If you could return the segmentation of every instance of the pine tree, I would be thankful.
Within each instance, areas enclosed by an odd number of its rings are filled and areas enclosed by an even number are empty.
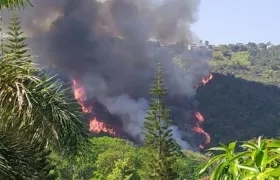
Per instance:
[[[3,50],[4,52],[3,48],[4,44],[3,29],[3,14],[1,8],[0,10],[0,34],[1,38],[0,47],[0,51],[1,57],[3,54]]]
[[[153,98],[150,104],[149,110],[147,113],[147,117],[145,118],[144,127],[146,131],[144,134],[145,136],[144,140],[146,145],[152,149],[154,149],[156,153],[154,158],[150,165],[150,169],[154,172],[150,174],[150,179],[163,180],[172,180],[177,178],[177,176],[172,169],[172,162],[174,162],[174,157],[181,154],[180,147],[172,137],[172,131],[170,127],[172,122],[170,118],[169,112],[170,110],[165,106],[164,102],[164,98],[167,94],[167,90],[164,86],[163,77],[163,73],[162,68],[159,62],[154,82],[151,89],[151,94]]]
[[[21,29],[19,18],[15,10],[11,10],[10,12],[11,16],[10,21],[8,28],[10,30],[6,33],[10,36],[7,38],[7,42],[8,43],[4,44],[4,54],[13,54],[18,58],[26,59],[27,58],[31,56],[27,53],[27,46],[24,41],[25,41],[26,38],[23,35],[24,32]]]
[[[14,60],[20,65],[21,65],[19,60],[23,60],[22,63],[26,61],[31,62],[31,57],[28,53],[27,46],[24,41],[25,41],[25,37],[23,37],[23,32],[21,29],[20,22],[15,9],[9,11],[11,15],[9,26],[8,25],[9,32],[6,32],[9,36],[6,43],[2,43],[3,39],[1,39],[1,44],[0,48],[4,55],[9,55],[14,58],[9,59],[12,61]],[[51,180],[56,179],[56,174],[53,173],[55,166],[51,163],[50,159],[50,155],[51,151],[46,149],[45,144],[39,146],[40,144],[31,143],[32,139],[26,139],[30,144],[30,154],[34,155],[30,161],[26,166],[32,168],[30,171],[32,176],[36,179]],[[2,33],[2,29],[0,29],[1,31]],[[0,19],[1,22],[1,16]],[[1,23],[0,26],[1,28]]]

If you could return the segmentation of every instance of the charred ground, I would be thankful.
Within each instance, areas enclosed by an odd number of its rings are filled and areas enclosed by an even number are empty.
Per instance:
[[[200,87],[197,91],[196,98],[199,103],[199,110],[204,115],[205,119],[203,126],[206,131],[211,135],[211,142],[208,147],[217,145],[219,142],[226,143],[237,140],[246,140],[254,138],[261,135],[268,137],[278,137],[280,128],[280,99],[279,78],[280,74],[279,67],[280,47],[277,45],[272,45],[269,49],[265,43],[258,44],[252,43],[241,45],[224,45],[219,47],[213,48],[213,59],[211,63],[214,78],[206,86]]]
[[[226,75],[215,73],[212,81],[206,86],[199,88],[198,92],[196,96],[200,104],[199,109],[203,113],[206,120],[203,125],[205,130],[211,135],[212,139],[210,146],[216,145],[220,142],[224,143],[228,143],[237,139],[241,141],[251,139],[260,135],[263,135],[267,137],[275,137],[280,128],[280,123],[279,119],[280,115],[280,90],[278,87],[255,82],[251,82],[240,78],[236,78],[231,75]]]

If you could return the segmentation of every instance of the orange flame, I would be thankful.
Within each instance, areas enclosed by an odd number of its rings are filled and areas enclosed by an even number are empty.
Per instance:
[[[200,147],[202,149],[204,149],[204,145],[208,144],[209,142],[210,144],[211,139],[210,135],[201,128],[203,127],[200,127],[200,125],[204,120],[204,118],[200,112],[195,112],[194,115],[195,116],[197,121],[196,125],[192,128],[193,131],[199,134],[201,134],[205,137],[204,144],[201,144]]]
[[[209,144],[211,140],[211,139],[210,135],[206,132],[200,127],[200,124],[203,123],[204,119],[203,115],[199,112],[194,112],[194,117],[195,115],[196,121],[197,121],[195,126],[191,129],[195,132],[199,134],[200,134],[204,135],[205,139],[204,144],[199,145],[200,149],[204,149],[204,145]],[[211,73],[209,76],[202,78],[202,83],[196,86],[195,89],[196,89],[201,86],[207,84],[212,78],[213,80],[213,76]]]
[[[92,132],[96,133],[105,132],[110,134],[116,136],[116,133],[113,128],[111,128],[107,127],[107,126],[104,122],[100,121],[95,117],[91,119],[89,125],[89,131]]]
[[[85,104],[86,98],[86,92],[83,86],[78,83],[77,80],[73,79],[72,82],[72,88],[74,92],[74,96],[77,101],[81,107],[83,112],[87,114],[93,112],[93,107]],[[92,117],[89,122],[89,131],[95,133],[105,132],[115,136],[116,135],[116,131],[108,125],[95,117]]]
[[[92,111],[92,107],[90,106],[85,106],[84,103],[86,99],[86,93],[84,87],[78,84],[77,81],[78,80],[73,79],[72,82],[72,88],[74,92],[74,96],[77,101],[80,105],[82,109],[83,112],[86,113],[91,113]]]
[[[209,81],[213,79],[213,75],[211,73],[209,76],[205,77],[202,78],[201,83],[196,86],[195,89],[196,89],[201,86],[206,85]]]
[[[202,78],[202,81],[203,85],[207,84],[209,81],[213,79],[213,75],[211,73],[208,77],[204,78]]]
[[[204,118],[200,112],[195,112],[194,114],[196,118],[199,122],[200,123],[202,123],[204,120]]]

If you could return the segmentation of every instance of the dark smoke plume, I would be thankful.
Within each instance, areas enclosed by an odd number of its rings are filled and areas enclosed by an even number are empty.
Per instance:
[[[33,2],[34,8],[25,9],[23,13],[23,24],[28,36],[32,37],[29,42],[34,54],[38,55],[39,64],[55,67],[59,73],[66,74],[72,78],[78,78],[86,88],[89,99],[95,98],[107,108],[110,113],[120,116],[123,122],[123,129],[133,137],[141,140],[142,123],[148,106],[150,85],[157,63],[156,59],[160,59],[164,69],[166,83],[170,93],[167,101],[172,111],[174,136],[183,148],[191,148],[189,144],[181,139],[182,135],[189,143],[192,136],[186,125],[191,116],[188,112],[189,105],[187,101],[195,94],[193,87],[198,83],[200,78],[209,74],[209,68],[205,62],[209,59],[209,55],[200,55],[186,51],[183,45],[192,42],[193,38],[190,28],[191,23],[195,23],[200,0],[37,0]],[[168,45],[162,46],[155,39]]]

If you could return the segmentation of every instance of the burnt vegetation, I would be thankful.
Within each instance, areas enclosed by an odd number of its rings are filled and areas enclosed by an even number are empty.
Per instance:
[[[191,52],[184,62],[178,56],[187,48],[181,43],[169,46],[159,46],[163,48],[158,55],[160,64],[145,56],[146,49],[153,49],[146,45],[148,35],[145,40],[139,38],[134,24],[128,29],[121,25],[133,22],[123,17],[123,8],[127,9],[128,14],[139,20],[135,9],[149,5],[124,0],[104,2],[98,1],[68,1],[63,2],[65,17],[52,24],[55,31],[41,36],[49,41],[49,49],[57,51],[47,57],[41,52],[41,61],[57,66],[65,73],[76,82],[75,76],[81,75],[84,81],[91,79],[93,83],[72,84],[74,94],[63,82],[49,76],[38,67],[25,43],[16,7],[24,7],[29,1],[0,1],[0,9],[10,8],[9,38],[1,40],[0,77],[0,179],[15,180],[137,180],[171,180],[186,179],[191,180],[200,179],[222,180],[251,179],[275,180],[280,178],[280,143],[277,137],[280,126],[280,89],[280,46],[269,43],[255,43],[212,46],[208,42]],[[87,5],[94,5],[95,9],[108,8],[112,11],[119,31],[125,40],[114,45],[122,56],[116,57],[110,48],[101,45],[99,40],[88,41],[91,30],[80,26],[89,26],[90,19],[86,20],[79,17],[85,15],[100,15]],[[199,1],[187,1],[177,0],[169,4],[168,0],[156,11],[144,11],[140,12],[146,25],[159,20],[156,18],[169,16],[170,4],[176,9],[183,7],[179,13],[191,22],[195,21],[191,14],[185,14],[192,3],[197,7]],[[174,34],[171,28],[179,22],[178,14],[150,29],[149,35],[156,35],[166,41],[187,36],[185,33]],[[203,150],[195,153],[191,145],[206,145],[209,150],[224,152],[216,156]],[[82,43],[69,43],[75,30],[81,34],[74,38]],[[110,132],[107,123],[119,131],[127,131],[116,135]],[[209,63],[213,73],[209,75],[207,60],[212,51],[213,58]],[[87,98],[85,95],[97,93],[92,89],[83,85],[96,86],[99,93]],[[196,138],[195,133],[206,136],[206,142],[197,143],[201,138]],[[172,58],[162,58],[174,47]],[[65,34],[65,28],[74,27],[70,34]],[[191,81],[184,71],[194,71],[199,74],[190,73]],[[198,88],[196,80],[202,79],[202,84]],[[90,65],[94,65],[95,70],[87,71]],[[103,32],[110,36],[116,36],[113,32]],[[144,103],[136,101],[137,97],[144,99]],[[55,57],[52,62],[46,61],[51,56]],[[218,147],[211,148],[219,143],[225,143]],[[107,25],[113,25],[109,17]],[[137,137],[139,143],[134,141],[133,135]],[[106,47],[102,54],[96,53]],[[80,45],[87,49],[76,49]],[[157,70],[155,76],[152,82],[154,70]],[[71,44],[71,48],[67,49],[66,44]],[[147,102],[147,112],[143,107]],[[94,73],[100,71],[99,77]],[[182,133],[186,136],[183,142]],[[92,132],[90,137],[87,129]],[[238,141],[243,141],[240,147]],[[143,75],[145,69],[147,74]]]
[[[237,139],[240,140],[246,140],[251,139],[259,135],[262,135],[268,137],[275,137],[279,134],[280,124],[279,118],[280,116],[280,89],[276,86],[270,85],[266,85],[262,83],[246,80],[241,78],[237,78],[232,75],[227,75],[216,73],[215,72],[213,80],[203,87],[199,88],[196,97],[200,104],[199,107],[200,111],[204,114],[205,119],[203,126],[206,131],[211,135],[211,142],[208,147],[219,144],[219,142],[228,143]]]
[[[279,67],[280,63],[280,46],[271,44],[270,42],[257,44],[251,42],[247,44],[237,44],[221,45],[213,47],[213,58],[211,62],[212,70],[214,77],[207,85],[198,89],[196,97],[200,104],[200,110],[205,116],[206,121],[204,123],[205,130],[211,135],[212,140],[209,146],[217,145],[218,142],[228,143],[236,139],[241,140],[246,140],[262,135],[270,138],[279,136],[280,123],[279,119],[280,115],[279,97],[280,93],[279,84],[280,71]]]

